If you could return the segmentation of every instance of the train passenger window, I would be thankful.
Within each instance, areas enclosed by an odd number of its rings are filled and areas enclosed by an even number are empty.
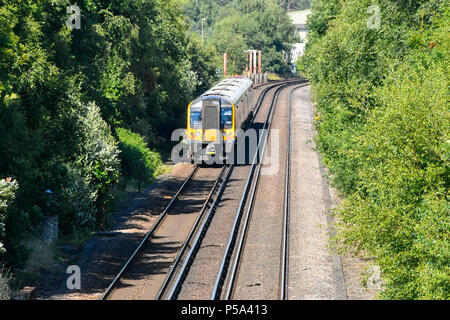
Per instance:
[[[201,107],[199,108],[192,108],[191,106],[190,113],[190,127],[194,129],[201,129],[202,127],[202,111]]]
[[[233,122],[232,121],[232,107],[223,107],[222,105],[221,112],[221,129],[231,129],[232,127]]]

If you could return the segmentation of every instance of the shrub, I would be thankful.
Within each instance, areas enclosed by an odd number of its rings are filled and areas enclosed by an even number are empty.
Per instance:
[[[84,176],[81,170],[75,166],[67,163],[67,181],[66,186],[62,188],[62,196],[60,201],[63,205],[60,215],[60,228],[63,234],[72,234],[75,232],[79,231],[80,228],[89,229],[95,226],[96,218],[96,209],[95,202],[97,198],[97,191],[93,186],[89,184],[86,176]]]
[[[1,179],[0,182],[0,254],[5,253],[6,249],[5,251],[2,241],[5,235],[5,220],[6,214],[8,207],[15,198],[15,193],[18,189],[18,185],[17,181],[11,179],[10,177],[6,179]]]
[[[122,167],[122,172],[126,179],[135,179],[138,183],[138,192],[141,192],[141,183],[147,183],[151,181],[161,173],[162,173],[164,169],[161,157],[157,152],[153,152],[148,148],[146,143],[141,136],[129,130],[122,128],[115,129],[119,139],[119,147],[121,151],[120,155]]]
[[[96,194],[95,202],[97,209],[97,213],[96,222],[99,227],[104,227],[106,222],[106,207],[111,195],[110,193],[112,185],[118,181],[120,170],[119,149],[108,125],[102,118],[100,108],[94,103],[90,103],[83,109],[85,112],[81,118],[82,124],[81,135],[82,135],[79,154],[76,164],[87,183],[95,190]],[[87,197],[93,197],[93,194]]]
[[[365,25],[369,16],[367,9],[373,2],[368,0],[354,0],[332,1],[317,0],[313,2],[313,15],[310,20],[312,31],[305,55],[298,63],[298,69],[310,78],[317,109],[316,126],[318,130],[317,144],[332,175],[332,181],[347,198],[337,210],[337,238],[343,249],[363,251],[377,258],[386,286],[380,297],[391,299],[450,299],[450,224],[448,194],[449,186],[449,130],[450,116],[448,106],[449,2],[433,0],[398,2],[380,0],[376,2],[381,10],[381,24],[379,29],[370,29]]]
[[[447,72],[438,64],[430,62],[424,65],[417,64],[413,66],[407,64],[389,77],[389,83],[378,91],[382,105],[373,112],[368,119],[366,127],[356,140],[360,145],[354,156],[359,159],[358,189],[347,200],[339,213],[344,225],[341,226],[343,241],[352,245],[357,244],[377,257],[387,283],[387,289],[383,296],[388,298],[401,299],[407,298],[450,299],[450,222],[448,196],[449,151],[450,147],[448,142],[450,117],[448,106],[447,87],[448,79]]]

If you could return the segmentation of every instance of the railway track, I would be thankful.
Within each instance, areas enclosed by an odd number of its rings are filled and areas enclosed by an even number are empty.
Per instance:
[[[121,292],[117,293],[117,291],[126,291],[127,283],[128,279],[133,279],[138,272],[132,269],[139,269],[136,265],[150,263],[147,261],[157,261],[162,253],[162,248],[157,246],[161,239],[168,237],[168,233],[172,231],[170,225],[175,225],[174,220],[180,220],[183,216],[183,222],[187,223],[191,222],[191,234],[198,221],[204,213],[215,194],[215,192],[222,181],[224,171],[226,167],[216,168],[201,168],[198,166],[194,166],[190,174],[185,180],[175,195],[170,201],[160,215],[158,219],[139,244],[136,249],[100,298],[102,300],[120,298],[118,299],[126,298]],[[173,245],[167,252],[167,257],[169,260],[178,252],[182,253],[185,249],[184,244],[181,248],[178,244],[182,238],[187,237],[180,233],[178,242],[172,241]],[[153,275],[155,279],[149,279],[153,292],[163,283],[164,279],[157,275]],[[199,213],[187,211],[187,207],[197,207],[201,203],[202,205]],[[167,264],[171,265],[178,260],[178,256],[176,256],[173,261],[165,262],[165,269],[168,269]],[[146,299],[154,299],[157,295],[153,296],[149,293],[144,295]],[[173,267],[169,267],[169,274],[173,273]],[[195,198],[189,196],[189,194],[196,194]],[[180,222],[180,227],[184,224]],[[182,227],[186,230],[186,225]],[[192,222],[195,216],[195,222]],[[153,244],[155,248],[151,248]]]
[[[232,299],[237,277],[238,275],[240,262],[245,246],[246,237],[251,218],[254,203],[257,193],[263,158],[258,160],[257,153],[253,160],[251,169],[249,173],[239,207],[237,210],[235,220],[225,253],[216,280],[211,297],[211,299],[223,299],[228,300]],[[279,299],[283,300],[287,299],[288,277],[289,253],[289,205],[290,183],[290,165],[291,141],[292,93],[302,85],[291,90],[289,98],[289,116],[288,145],[287,149],[284,185],[284,200],[282,226],[280,269],[279,294]],[[274,94],[264,126],[268,134],[260,138],[261,144],[261,157],[264,157],[268,137],[279,94],[284,88],[298,84],[298,81],[281,84]]]
[[[285,175],[284,201],[282,235],[282,244],[280,272],[280,300],[287,300],[288,298],[289,253],[290,230],[289,226],[290,222],[290,193],[291,161],[292,139],[292,101],[293,93],[302,86],[292,89],[289,95],[289,113],[288,120],[289,124],[288,135],[288,145],[286,158]]]
[[[191,241],[193,242],[185,245],[190,247],[190,249],[186,254],[186,256],[182,259],[184,262],[180,264],[178,275],[175,277],[168,277],[165,285],[161,289],[158,296],[158,299],[165,299],[172,300],[177,299],[179,293],[197,252],[198,252],[202,239],[205,234],[213,216],[215,207],[223,192],[227,183],[223,183],[218,193],[219,195],[216,199],[205,216],[197,232],[197,236]],[[263,100],[269,90],[279,85],[280,84],[272,84],[264,89],[257,101],[254,111],[254,118],[258,112]],[[232,171],[235,165],[230,165],[224,181],[228,182]]]
[[[212,218],[213,218],[214,210],[224,190],[233,170],[234,165],[230,165],[227,170],[223,172],[224,176],[223,182],[220,187],[217,197],[215,198],[208,211],[201,215],[191,233],[185,243],[183,252],[182,250],[179,255],[176,262],[175,261],[173,271],[168,276],[165,282],[158,293],[157,300],[165,299],[170,300],[176,299],[184,280],[201,243],[202,238],[204,235]],[[175,275],[176,269],[179,269],[177,274]]]
[[[155,224],[139,244],[137,248],[122,268],[100,299],[128,299],[133,298],[156,299],[176,299],[198,251],[202,240],[214,215],[215,209],[230,178],[235,165],[229,165],[218,168],[202,168],[195,166],[188,177],[163,211]],[[206,174],[209,178],[206,188],[204,182],[200,197],[198,192],[200,184],[190,192],[197,195],[196,203],[202,202],[201,209],[198,209],[194,219],[190,218],[189,231],[177,241],[183,245],[175,246],[171,255],[170,262],[166,261],[164,270],[152,280],[144,279],[147,283],[146,287],[151,287],[151,293],[144,294],[140,293],[138,297],[129,292],[133,286],[134,279],[141,281],[143,277],[142,267],[152,268],[151,260],[161,254],[157,247],[152,248],[152,243],[163,237],[158,230],[164,229],[168,217],[183,216],[176,209],[177,205],[183,207],[181,198],[190,199],[189,190],[196,186],[193,180],[200,175],[198,171],[213,170],[214,174],[210,173]],[[213,292],[212,299],[218,299],[222,290],[238,233],[243,210],[247,206],[247,213],[245,217],[244,231],[247,227],[250,219],[250,214],[257,187],[261,167],[257,151],[252,163],[231,236]],[[254,110],[254,119],[263,101],[270,90],[275,89],[275,93],[272,98],[270,108],[264,124],[265,132],[269,132],[278,94],[283,88],[300,83],[297,81],[287,81],[282,83],[268,84],[262,91]],[[231,272],[231,279],[236,277],[240,254],[245,240],[245,231],[241,235],[237,249],[239,253],[234,255],[235,259]],[[261,156],[264,154],[268,133],[260,138]],[[233,287],[233,280],[228,286],[225,298],[230,300]],[[282,282],[287,284],[286,270]],[[288,237],[283,246],[287,252]],[[288,172],[285,185],[289,185]],[[248,199],[250,187],[253,189]],[[284,208],[289,208],[288,201]],[[288,211],[285,216],[288,222]],[[288,291],[282,288],[280,292]],[[209,177],[216,176],[214,180]],[[289,195],[287,190],[284,195]],[[289,228],[285,228],[287,232]]]

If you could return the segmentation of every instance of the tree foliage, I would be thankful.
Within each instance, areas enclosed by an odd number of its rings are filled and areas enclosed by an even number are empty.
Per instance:
[[[303,10],[307,9],[309,8],[311,4],[311,0],[279,0],[279,3],[281,7],[288,11]]]
[[[228,53],[229,59],[228,67],[231,74],[240,74],[244,71],[246,64],[244,51],[252,49],[263,51],[263,70],[270,72],[285,73],[290,71],[289,61],[292,48],[291,44],[298,41],[295,37],[295,29],[288,17],[285,9],[274,0],[225,0],[221,1],[211,0],[200,1],[190,0],[185,6],[185,11],[191,22],[192,29],[200,35],[202,31],[202,18],[206,20],[203,25],[204,40],[207,44],[214,46],[218,55],[217,60],[217,67],[222,68],[222,53]]]
[[[137,134],[132,132],[129,130],[121,128],[117,128],[116,130],[119,140],[119,147],[121,151],[120,155],[122,167],[122,174],[127,179],[132,179],[138,181],[138,192],[141,192],[141,186],[143,183],[147,183],[151,181],[159,175],[163,166],[161,158],[159,154],[150,150],[142,137]]]
[[[376,257],[387,286],[380,296],[391,299],[450,299],[450,249],[449,244],[450,222],[448,197],[449,183],[449,131],[450,115],[448,107],[449,7],[448,2],[433,0],[396,2],[385,0],[376,1],[380,11],[380,27],[371,28],[367,21],[374,12],[369,9],[373,1],[339,0],[317,0],[312,2],[313,13],[309,20],[311,33],[305,56],[298,62],[298,68],[311,79],[317,110],[316,125],[318,129],[317,145],[324,154],[324,160],[332,174],[332,180],[347,198],[336,212],[338,220],[338,241],[348,250],[357,249]]]
[[[0,253],[4,253],[5,249],[3,243],[3,239],[5,236],[5,226],[4,222],[8,206],[10,206],[12,202],[15,198],[15,192],[17,191],[18,187],[17,181],[11,180],[11,178],[6,179],[1,179],[0,182]],[[1,277],[1,272],[0,275]]]
[[[106,209],[111,198],[112,189],[117,181],[121,171],[118,143],[115,129],[119,127],[138,133],[144,139],[138,144],[158,148],[166,144],[173,129],[184,126],[186,106],[193,97],[217,80],[216,69],[211,47],[204,46],[195,34],[190,32],[179,1],[175,0],[81,0],[76,3],[81,8],[81,29],[70,30],[65,23],[68,18],[67,7],[73,4],[68,0],[19,1],[0,0],[0,177],[13,177],[19,184],[15,204],[1,213],[2,219],[6,213],[4,243],[10,263],[19,264],[26,260],[26,252],[21,243],[30,235],[39,233],[41,224],[47,216],[59,216],[61,236],[74,235],[80,230],[106,226]]]

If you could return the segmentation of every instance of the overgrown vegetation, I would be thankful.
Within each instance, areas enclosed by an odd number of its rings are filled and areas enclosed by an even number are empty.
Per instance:
[[[337,211],[338,225],[338,243],[344,244],[342,249],[362,251],[376,257],[386,283],[386,289],[380,294],[383,299],[450,299],[450,240],[449,193],[449,115],[448,66],[450,37],[449,26],[449,1],[429,0],[416,1],[366,0],[312,0],[313,13],[309,20],[310,34],[305,56],[298,63],[298,67],[311,81],[317,110],[316,125],[318,131],[317,144],[332,175],[332,181],[342,192],[346,199]],[[376,4],[380,10],[380,24],[373,23],[376,10],[367,9]]]
[[[113,188],[122,172],[122,178],[133,177],[145,184],[161,171],[162,163],[160,156],[154,150],[166,144],[172,130],[184,126],[186,105],[195,95],[209,87],[217,78],[213,56],[189,28],[179,2],[175,0],[110,1],[82,0],[76,3],[81,9],[81,29],[70,30],[66,25],[69,15],[66,10],[72,3],[68,0],[18,1],[0,0],[0,178],[13,177],[7,180],[0,180],[0,261],[15,267],[24,267],[30,252],[26,245],[26,239],[40,236],[43,223],[49,216],[59,217],[60,238],[71,239],[106,226]],[[135,173],[133,167],[136,163],[143,166]],[[136,147],[138,152],[126,152]]]
[[[24,268],[37,247],[27,245],[27,239],[40,239],[45,221],[50,217],[58,217],[60,238],[67,242],[78,242],[108,225],[108,215],[118,187],[136,183],[139,190],[164,170],[160,153],[168,151],[172,130],[185,126],[186,108],[189,101],[212,86],[221,76],[222,54],[226,51],[232,55],[230,73],[239,73],[243,70],[244,48],[265,49],[265,67],[267,71],[285,72],[289,67],[286,61],[294,32],[283,8],[274,0],[241,1],[127,0],[78,0],[75,4],[81,9],[80,29],[69,29],[66,23],[70,15],[66,10],[74,3],[68,0],[19,1],[0,0],[0,178],[12,177],[0,182],[0,262],[16,268]],[[199,30],[192,27],[202,15],[205,3],[216,8],[209,14],[207,27],[214,25],[218,31],[202,42]]]
[[[160,174],[163,172],[163,163],[159,154],[148,149],[144,140],[141,136],[126,129],[121,128],[117,128],[116,131],[120,142],[119,147],[121,151],[120,155],[122,167],[122,174],[125,180],[125,184],[128,182],[136,182],[138,191],[141,192],[142,185],[150,182]]]
[[[9,178],[0,180],[0,255],[6,252],[3,242],[5,237],[5,219],[8,207],[11,205],[14,200],[15,196],[15,192],[17,191],[18,187],[17,181],[12,180],[9,176]]]
[[[11,297],[11,291],[9,281],[10,283],[11,277],[9,273],[5,271],[4,267],[3,265],[0,269],[0,301],[3,300],[9,300]]]
[[[0,179],[0,255],[4,254],[6,250],[3,243],[5,238],[5,219],[8,207],[13,203],[18,186],[17,181],[12,180],[10,177],[6,179]],[[9,284],[11,276],[5,269],[3,264],[0,268],[0,300],[6,300],[10,299],[11,292]]]

